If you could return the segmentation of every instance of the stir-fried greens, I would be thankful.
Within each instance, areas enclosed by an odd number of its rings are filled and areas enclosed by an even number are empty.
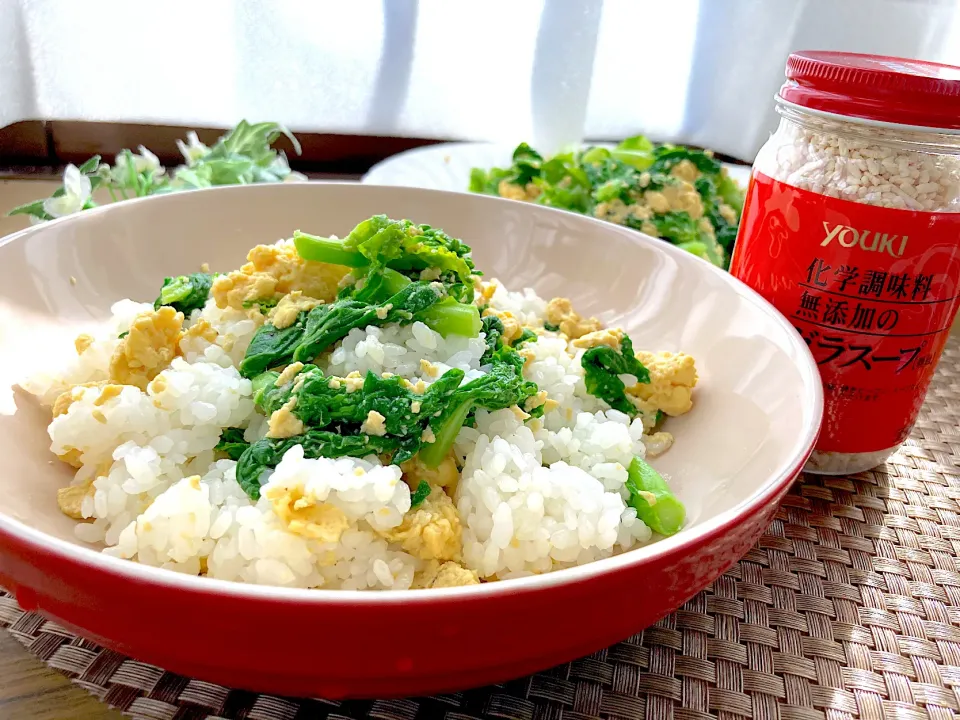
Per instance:
[[[624,336],[619,351],[606,346],[595,347],[586,351],[582,357],[581,364],[585,371],[584,380],[587,390],[593,395],[602,399],[615,409],[630,415],[636,414],[636,409],[626,396],[626,385],[622,378],[626,375],[632,376],[636,382],[649,383],[649,373],[642,363],[635,357],[630,336]]]
[[[743,192],[722,166],[709,152],[667,144],[655,145],[642,135],[623,141],[613,149],[590,147],[545,158],[524,142],[517,147],[510,168],[472,169],[469,191],[529,201],[593,216],[633,228],[668,241],[720,267],[728,267],[743,203]]]
[[[424,468],[437,468],[449,455],[462,426],[473,423],[477,409],[492,411],[512,407],[529,419],[543,415],[544,404],[537,384],[523,377],[524,360],[518,349],[538,336],[528,327],[507,343],[503,321],[495,315],[481,317],[473,296],[476,271],[467,245],[437,229],[377,215],[359,224],[344,240],[295,233],[296,250],[305,260],[342,265],[353,269],[335,301],[299,311],[293,321],[280,328],[268,319],[255,334],[240,365],[241,374],[252,379],[255,404],[262,414],[272,419],[285,415],[290,431],[283,437],[264,437],[249,445],[241,428],[226,429],[216,449],[237,460],[237,482],[252,499],[259,498],[262,474],[278,464],[287,450],[300,444],[306,458],[378,455],[385,461],[400,465],[416,457]],[[427,386],[387,373],[343,378],[325,374],[313,361],[353,329],[392,323],[408,324],[418,319],[442,334],[483,335],[486,349],[481,358],[484,375],[467,381],[463,369],[450,368]],[[621,411],[635,417],[639,413],[626,393],[625,379],[648,384],[650,374],[634,354],[630,338],[624,334],[618,349],[602,345],[585,350],[581,359],[587,391]],[[656,471],[644,464],[631,467],[630,502],[645,520],[661,532],[674,533],[682,520]],[[207,298],[209,274],[167,279],[156,305],[171,304],[184,310]],[[417,507],[430,493],[430,485],[422,481],[412,494],[411,505]],[[525,160],[521,170],[532,178],[534,168]]]
[[[202,309],[207,301],[215,275],[210,273],[199,272],[190,275],[165,278],[159,295],[154,304],[155,309],[168,305],[188,316],[194,309]]]
[[[307,260],[343,265],[354,268],[354,273],[334,303],[319,305],[308,311],[300,312],[293,324],[280,329],[268,321],[256,334],[240,367],[243,376],[252,377],[271,367],[293,361],[308,362],[348,334],[351,329],[395,323],[406,324],[419,320],[442,335],[455,334],[476,338],[481,326],[479,310],[473,303],[472,276],[476,274],[469,254],[470,248],[458,240],[428,226],[418,226],[405,220],[395,221],[379,215],[361,223],[343,240],[318,237],[299,232],[293,237],[298,253]]]
[[[503,324],[495,317],[481,319],[478,307],[473,304],[475,270],[468,245],[429,226],[393,220],[381,215],[362,222],[344,240],[295,233],[296,250],[307,260],[343,265],[355,269],[335,302],[300,311],[292,323],[282,328],[268,321],[255,334],[240,366],[241,373],[254,381],[256,403],[266,416],[288,407],[301,433],[285,438],[265,438],[241,450],[237,478],[251,498],[259,495],[259,478],[263,470],[274,466],[291,446],[302,444],[306,457],[386,455],[397,465],[417,455],[426,467],[437,467],[448,455],[460,429],[478,408],[493,410],[522,405],[539,391],[536,384],[522,379],[523,360],[514,348],[503,342]],[[327,377],[312,361],[355,328],[410,323],[419,320],[439,333],[476,337],[483,329],[488,349],[482,361],[489,367],[484,376],[465,382],[463,370],[451,368],[426,388],[416,388],[408,381],[396,376],[379,377],[369,372],[360,385],[355,378]],[[233,456],[239,452],[236,434],[221,441],[221,449]],[[271,369],[297,362],[304,363],[289,377]],[[530,334],[515,342],[529,341]]]

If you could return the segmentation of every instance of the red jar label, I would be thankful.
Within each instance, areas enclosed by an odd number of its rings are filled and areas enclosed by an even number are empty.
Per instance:
[[[920,409],[957,309],[960,282],[960,213],[930,213],[878,207],[825,196],[791,186],[754,171],[748,189],[730,271],[781,310],[803,336],[818,364],[824,385],[825,413],[817,450],[850,453],[879,451],[897,445],[907,437]]]

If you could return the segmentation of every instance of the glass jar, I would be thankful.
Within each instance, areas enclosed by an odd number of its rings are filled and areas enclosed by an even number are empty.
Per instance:
[[[893,58],[829,52],[801,52],[789,56],[786,81],[776,99],[780,125],[760,151],[753,167],[730,271],[760,293],[790,319],[806,341],[820,369],[824,387],[825,408],[820,438],[804,470],[824,474],[847,474],[876,467],[896,451],[912,429],[956,314],[960,289],[960,68]]]

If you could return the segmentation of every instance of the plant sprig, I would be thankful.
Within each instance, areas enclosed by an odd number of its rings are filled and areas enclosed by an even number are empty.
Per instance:
[[[212,147],[204,146],[193,131],[188,133],[186,142],[176,142],[186,162],[169,172],[161,166],[158,157],[141,145],[136,153],[126,148],[116,155],[113,166],[103,162],[100,155],[92,157],[78,167],[70,163],[65,170],[63,184],[48,197],[21,205],[9,211],[8,215],[27,215],[33,223],[48,221],[98,206],[91,195],[101,187],[108,191],[113,202],[164,193],[226,185],[295,181],[307,179],[302,175],[291,171],[284,153],[271,147],[282,136],[288,138],[297,154],[301,151],[299,142],[284,126],[274,122],[250,123],[243,119],[237,126],[219,138]]]

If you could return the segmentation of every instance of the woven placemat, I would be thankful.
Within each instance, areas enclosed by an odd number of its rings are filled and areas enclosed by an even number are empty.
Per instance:
[[[804,477],[787,496],[765,536],[734,568],[670,616],[632,638],[578,661],[502,685],[425,699],[335,702],[289,699],[235,690],[179,676],[106,650],[18,607],[12,597],[0,592],[0,622],[33,653],[103,700],[136,718],[285,720],[370,718],[376,720],[506,718],[522,720],[669,719],[843,720],[885,718],[952,720],[960,708],[960,554],[960,334],[953,334],[918,422],[906,446],[883,468],[850,477]]]

